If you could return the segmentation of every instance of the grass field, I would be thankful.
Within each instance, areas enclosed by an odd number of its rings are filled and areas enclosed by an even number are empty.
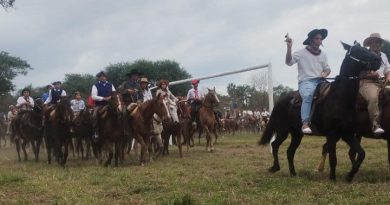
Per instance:
[[[189,152],[184,152],[184,158],[180,159],[176,148],[171,147],[171,156],[160,158],[144,167],[140,167],[136,164],[134,156],[130,156],[127,160],[128,164],[117,168],[110,167],[106,168],[96,165],[94,160],[88,161],[75,160],[71,155],[66,168],[62,168],[55,164],[47,166],[44,152],[40,162],[36,163],[31,160],[26,162],[17,162],[14,148],[0,148],[0,204],[181,204],[178,202],[187,202],[193,204],[390,204],[390,175],[387,159],[386,143],[384,141],[363,139],[363,144],[367,155],[360,171],[351,185],[342,180],[351,166],[347,156],[347,148],[343,142],[338,143],[338,166],[337,170],[338,182],[332,182],[328,180],[328,169],[323,173],[318,173],[313,171],[320,157],[321,147],[325,138],[315,137],[305,137],[296,156],[297,177],[290,177],[288,170],[286,158],[286,150],[289,140],[284,143],[280,151],[281,165],[281,171],[275,174],[271,174],[266,170],[271,166],[272,160],[269,147],[260,147],[256,145],[259,135],[242,134],[237,136],[228,136],[218,140],[215,153],[206,153],[203,140],[201,146],[193,147]]]

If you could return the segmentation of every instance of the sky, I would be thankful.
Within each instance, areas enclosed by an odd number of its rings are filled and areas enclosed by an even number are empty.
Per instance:
[[[155,60],[169,59],[176,61],[191,74],[195,77],[272,63],[273,86],[280,84],[297,89],[297,66],[288,67],[284,63],[286,48],[284,37],[287,32],[294,41],[293,50],[303,48],[302,42],[306,39],[308,32],[315,28],[327,28],[330,34],[323,42],[324,46],[322,50],[327,54],[329,63],[332,70],[331,76],[337,75],[345,53],[339,41],[351,43],[355,40],[361,42],[372,33],[380,33],[385,40],[390,38],[390,1],[386,0],[329,0],[325,1],[307,0],[284,1],[278,0],[166,0],[162,1],[140,0],[23,0],[16,0],[15,8],[6,10],[0,9],[0,49],[28,61],[34,69],[25,76],[20,76],[15,79],[16,88],[20,89],[27,85],[41,86],[57,80],[63,80],[66,73],[88,73],[95,74],[109,64],[140,59]],[[240,74],[202,81],[202,87],[216,87],[217,92],[224,94],[228,83],[243,84],[250,84],[265,71],[253,71]]]

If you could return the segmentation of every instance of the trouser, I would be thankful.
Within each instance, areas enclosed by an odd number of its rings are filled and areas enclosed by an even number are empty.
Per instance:
[[[193,101],[191,104],[191,122],[198,122],[199,118],[198,120],[198,114],[200,107],[200,102],[198,101]]]
[[[379,127],[380,123],[380,115],[379,104],[378,106],[379,101],[378,96],[379,96],[380,88],[378,84],[374,82],[370,81],[364,81],[363,83],[362,81],[360,88],[359,87],[359,92],[366,101],[367,101],[368,105],[368,112],[370,120],[372,123],[373,129]]]
[[[316,88],[318,84],[319,84],[324,81],[318,78],[314,78],[316,79],[311,79],[299,82],[299,93],[302,99],[301,112],[301,118],[303,123],[305,123],[309,124],[311,119],[310,118],[311,111],[314,94]]]

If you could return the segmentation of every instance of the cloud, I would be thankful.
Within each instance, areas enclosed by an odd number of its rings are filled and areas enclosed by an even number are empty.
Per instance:
[[[222,1],[191,0],[185,1],[174,0],[160,1],[127,1],[123,0],[113,1],[72,0],[66,1],[34,0],[36,1],[17,0],[15,10],[0,11],[0,43],[3,49],[28,61],[35,69],[26,76],[19,77],[14,81],[19,89],[27,84],[44,85],[54,80],[63,79],[65,73],[94,73],[111,63],[123,61],[131,61],[141,58],[153,60],[166,59],[175,59],[192,74],[198,76],[254,66],[271,62],[273,66],[274,84],[282,84],[297,88],[297,68],[284,66],[285,49],[284,36],[287,31],[294,40],[294,50],[302,47],[301,43],[311,29],[323,27],[329,29],[329,36],[324,42],[323,50],[327,53],[333,76],[337,74],[344,52],[338,41],[342,40],[351,43],[355,39],[361,41],[372,32],[379,32],[388,39],[390,27],[390,14],[387,10],[389,4],[387,0],[368,1],[364,0],[342,1],[311,1],[305,0],[291,1],[257,1],[253,0],[237,1],[232,0]],[[224,89],[230,81],[239,84],[249,82],[250,77],[262,71],[254,71],[201,82],[207,87],[215,86],[223,93],[227,93]]]

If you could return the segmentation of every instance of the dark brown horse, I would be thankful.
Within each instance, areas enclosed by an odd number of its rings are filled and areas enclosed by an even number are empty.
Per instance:
[[[43,119],[43,101],[38,98],[35,102],[34,107],[32,111],[20,111],[11,123],[11,137],[15,144],[18,156],[18,160],[21,161],[20,152],[20,148],[22,148],[24,155],[24,160],[28,160],[28,156],[26,150],[26,145],[30,142],[35,157],[35,161],[39,161],[39,156],[40,146],[42,142],[43,136],[42,117]]]
[[[51,164],[51,155],[53,151],[55,157],[59,165],[65,166],[68,156],[68,148],[71,141],[71,135],[70,131],[73,117],[73,111],[71,110],[69,98],[67,97],[61,97],[60,102],[55,106],[53,110],[49,110],[45,112],[45,139],[48,157],[48,163]]]
[[[155,114],[164,121],[170,119],[167,108],[166,104],[164,102],[164,96],[158,95],[153,99],[138,105],[136,104],[131,104],[127,107],[130,117],[130,121],[133,132],[137,141],[141,146],[141,150],[140,163],[143,166],[146,161],[146,154],[148,150],[150,142],[149,138],[151,135],[151,128],[153,115]]]
[[[317,131],[314,135],[325,135],[327,139],[327,149],[329,150],[330,174],[330,179],[335,181],[336,177],[335,171],[337,163],[336,148],[336,144],[341,138],[346,142],[353,151],[358,153],[357,159],[352,168],[346,177],[346,181],[351,181],[359,169],[365,157],[365,152],[358,142],[355,136],[357,124],[356,119],[356,100],[359,88],[359,77],[360,72],[370,70],[378,70],[381,63],[380,57],[372,53],[372,52],[356,43],[352,46],[343,43],[343,47],[347,52],[341,66],[340,73],[336,80],[330,84],[330,90],[328,95],[320,101],[315,104],[315,108],[313,112],[312,125]],[[280,99],[273,109],[269,122],[264,132],[259,144],[265,144],[270,142],[274,133],[276,133],[276,139],[271,143],[274,160],[274,165],[269,169],[272,173],[280,170],[278,155],[278,150],[283,141],[287,138],[289,133],[291,133],[291,143],[287,151],[290,173],[293,177],[296,175],[294,163],[294,156],[303,136],[301,129],[300,107],[293,104],[295,96],[292,92],[289,95]]]
[[[73,129],[73,134],[72,134],[76,141],[76,145],[75,147],[77,155],[78,157],[81,153],[81,159],[89,159],[90,157],[90,151],[92,138],[93,134],[92,121],[92,116],[89,110],[85,109],[80,111],[78,115],[74,118],[72,125]],[[85,148],[86,148],[86,152],[84,149]],[[84,154],[84,150],[85,152],[85,156]],[[85,143],[85,147],[84,146]]]
[[[179,153],[180,157],[183,157],[182,152],[182,140],[181,125],[179,118],[178,109],[178,105],[175,103],[167,99],[166,103],[171,119],[171,120],[163,122],[163,132],[161,133],[164,147],[163,148],[163,154],[169,154],[168,148],[169,146],[169,142],[170,136],[172,136],[172,140],[175,141],[179,149]]]
[[[205,98],[199,111],[199,117],[200,125],[205,132],[206,134],[206,141],[207,139],[206,147],[207,151],[212,152],[214,151],[214,142],[217,140],[218,136],[216,130],[217,123],[215,118],[214,109],[215,107],[219,105],[219,101],[218,99],[214,88],[213,90],[209,89],[207,90],[209,91]],[[212,131],[215,137],[215,141],[213,142],[211,134],[210,134]]]
[[[356,136],[359,143],[361,142],[362,137],[374,139],[382,139],[387,141],[387,145],[388,153],[387,159],[390,166],[390,90],[387,88],[383,90],[383,94],[380,103],[382,116],[381,119],[381,124],[386,133],[379,135],[373,134],[372,129],[372,123],[369,119],[367,107],[367,103],[362,96],[359,96],[357,101],[356,118],[358,126],[357,127]],[[317,171],[323,171],[324,169],[326,159],[328,152],[327,146],[326,142],[323,146],[322,157],[317,167]],[[349,156],[352,163],[355,163],[356,159],[356,153],[351,148],[349,151]]]
[[[98,116],[99,120],[99,140],[96,144],[98,148],[94,151],[95,155],[101,164],[103,160],[103,151],[106,151],[108,154],[108,159],[104,162],[104,166],[110,166],[113,156],[115,160],[115,166],[118,166],[118,162],[120,154],[121,143],[124,137],[124,127],[123,112],[124,106],[121,97],[120,93],[116,92],[112,92],[111,97],[109,100],[107,105],[102,108],[99,112]]]
[[[184,143],[187,147],[187,151],[189,151],[190,146],[193,146],[194,144],[193,138],[191,142],[191,131],[192,127],[191,122],[191,107],[187,101],[186,100],[182,100],[178,102],[178,114],[180,125],[181,130],[181,134],[183,137],[183,145]],[[191,143],[192,141],[192,145]]]

